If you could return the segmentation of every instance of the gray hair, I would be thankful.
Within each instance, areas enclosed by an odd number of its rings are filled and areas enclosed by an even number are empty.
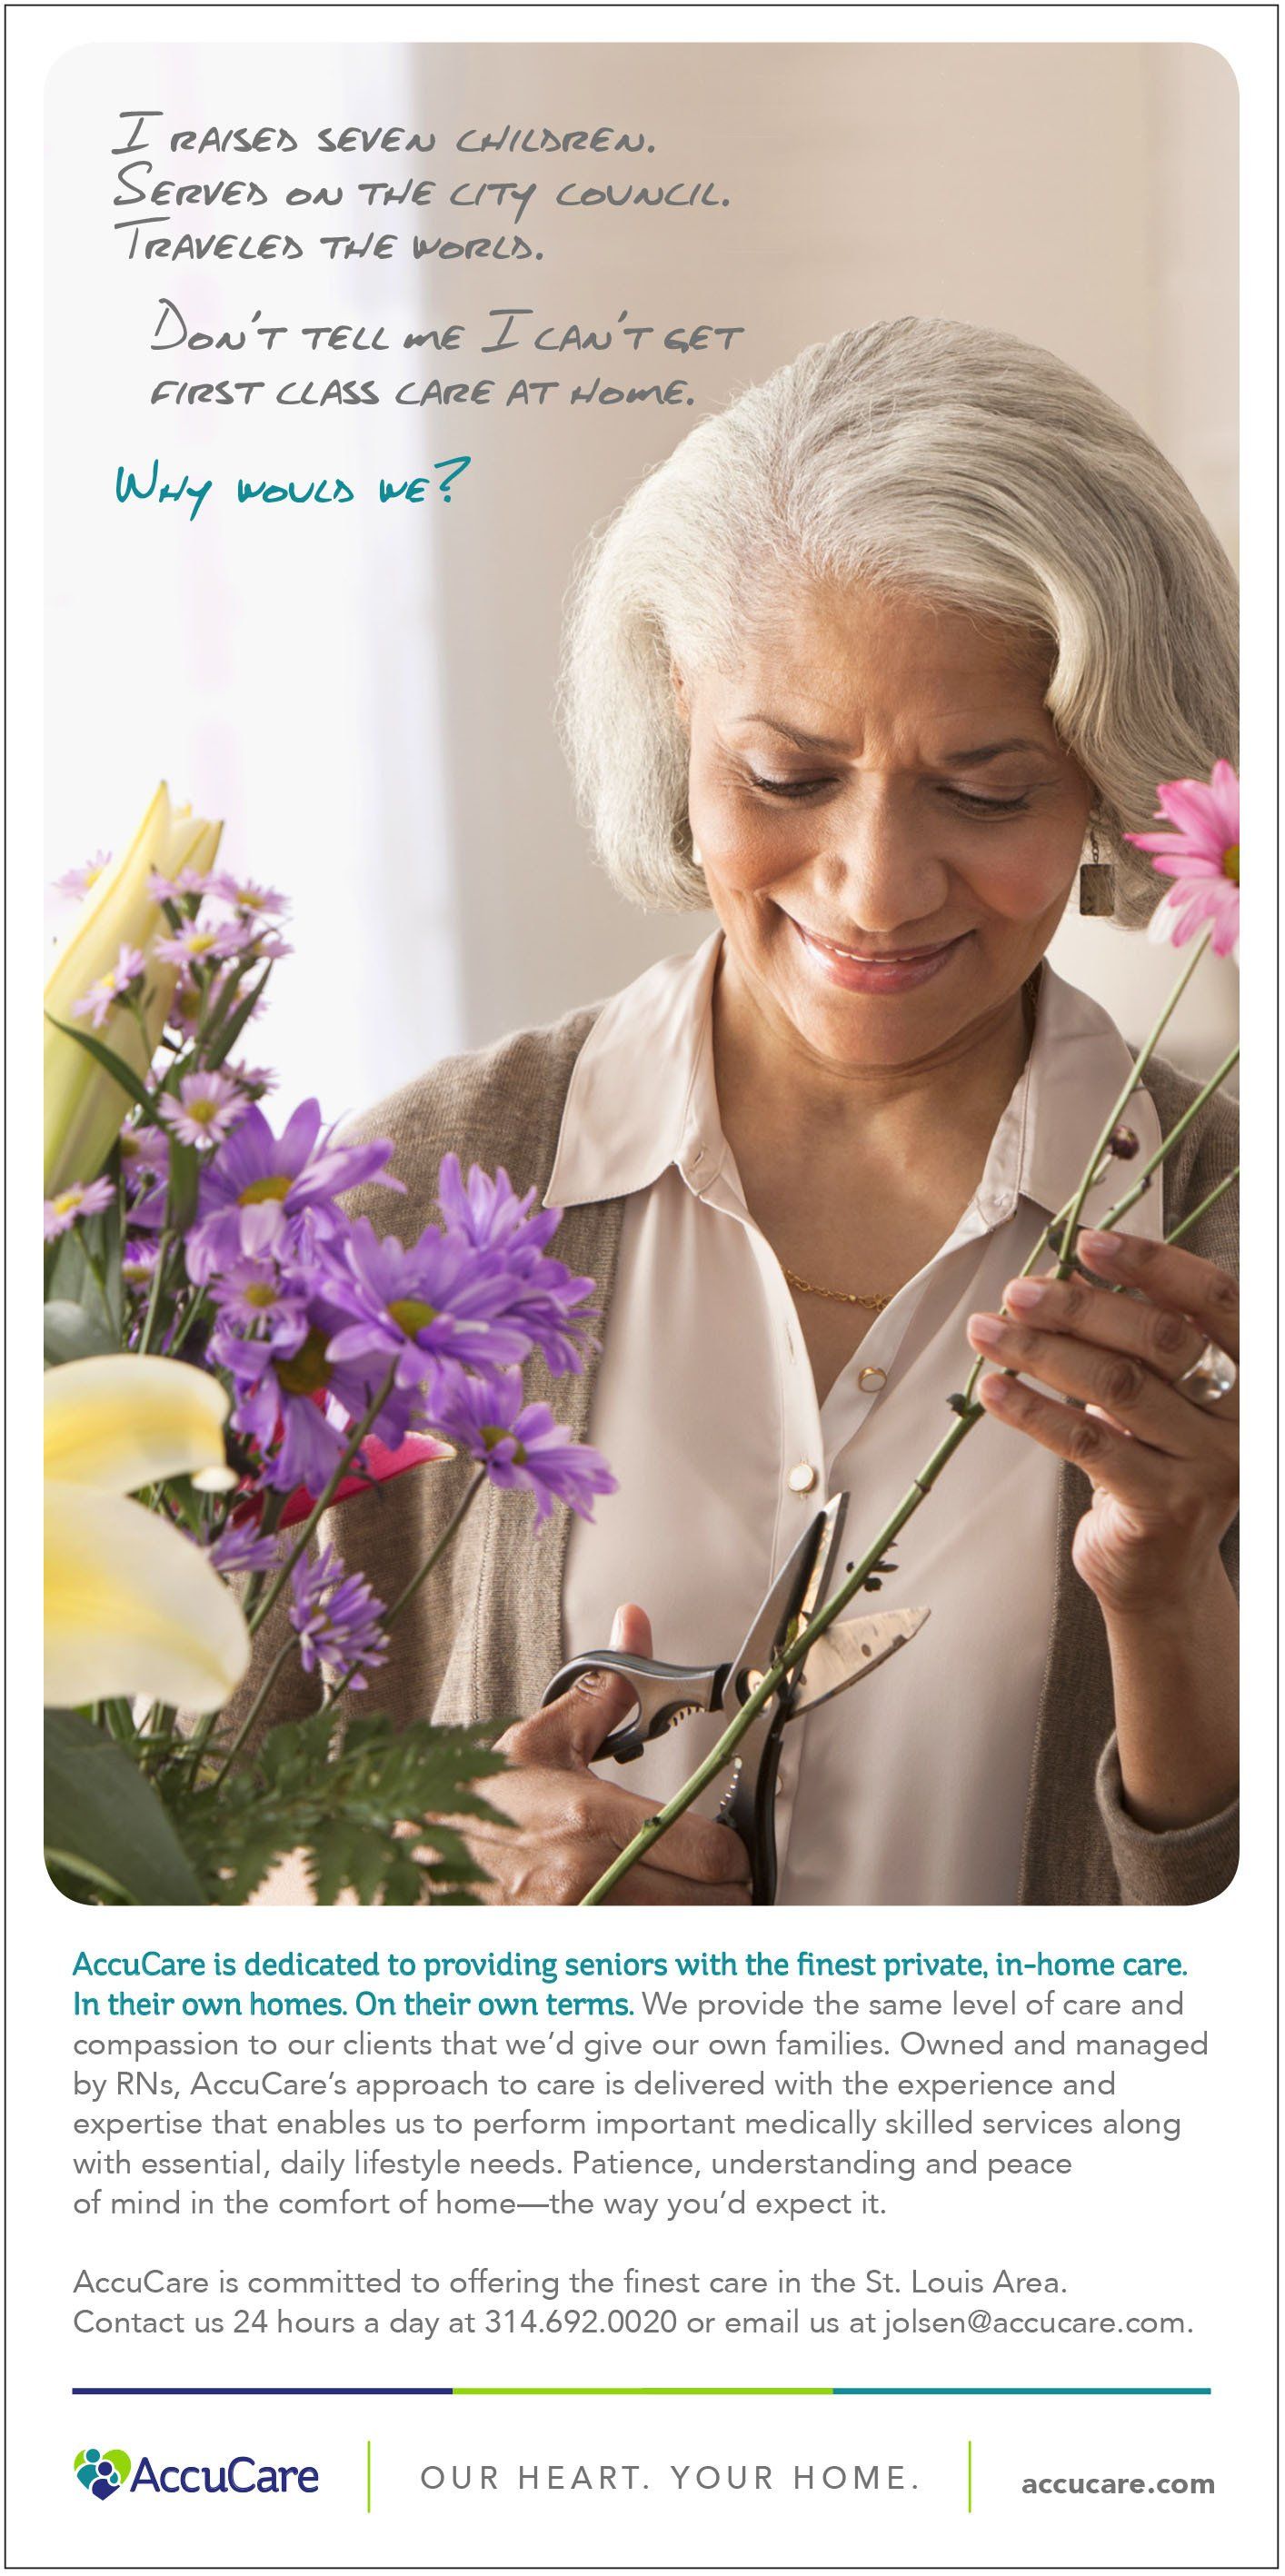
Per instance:
[[[579,796],[602,862],[621,891],[646,906],[684,910],[708,904],[687,815],[687,741],[670,674],[726,665],[749,615],[784,577],[885,584],[1037,632],[1051,649],[1046,705],[1060,737],[1093,784],[1100,856],[1115,862],[1116,918],[1142,921],[1163,889],[1146,860],[1120,837],[1151,822],[1159,780],[1208,773],[1216,757],[1236,759],[1237,593],[1231,563],[1179,475],[1124,409],[1051,353],[980,326],[913,316],[849,332],[810,349],[696,428],[647,475],[591,544],[573,587],[563,679],[562,720]]]

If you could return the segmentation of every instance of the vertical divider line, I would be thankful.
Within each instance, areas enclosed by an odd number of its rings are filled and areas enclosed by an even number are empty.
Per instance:
[[[970,2437],[967,2442],[967,2512],[971,2515],[973,2508],[973,2445]]]

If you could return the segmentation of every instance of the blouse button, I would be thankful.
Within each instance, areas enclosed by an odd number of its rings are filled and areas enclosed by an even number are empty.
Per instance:
[[[805,1461],[798,1464],[790,1470],[787,1479],[788,1488],[796,1494],[807,1494],[813,1490],[818,1480],[817,1469],[810,1463]]]
[[[861,1392],[874,1393],[882,1389],[887,1381],[887,1372],[876,1366],[862,1367],[858,1375],[858,1385]]]

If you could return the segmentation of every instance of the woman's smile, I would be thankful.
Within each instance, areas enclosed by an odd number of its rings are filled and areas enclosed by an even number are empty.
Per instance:
[[[823,980],[845,989],[870,995],[897,994],[928,982],[954,962],[973,933],[964,932],[941,942],[854,948],[828,940],[787,913],[802,948]]]

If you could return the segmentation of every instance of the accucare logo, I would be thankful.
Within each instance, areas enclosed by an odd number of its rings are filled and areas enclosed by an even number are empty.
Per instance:
[[[319,2469],[314,2465],[262,2464],[244,2453],[216,2466],[203,2463],[155,2463],[145,2454],[134,2468],[129,2454],[119,2448],[107,2449],[91,2446],[75,2454],[74,2475],[85,2491],[101,2501],[120,2493],[163,2493],[173,2495],[257,2495],[316,2494],[319,2488]]]

